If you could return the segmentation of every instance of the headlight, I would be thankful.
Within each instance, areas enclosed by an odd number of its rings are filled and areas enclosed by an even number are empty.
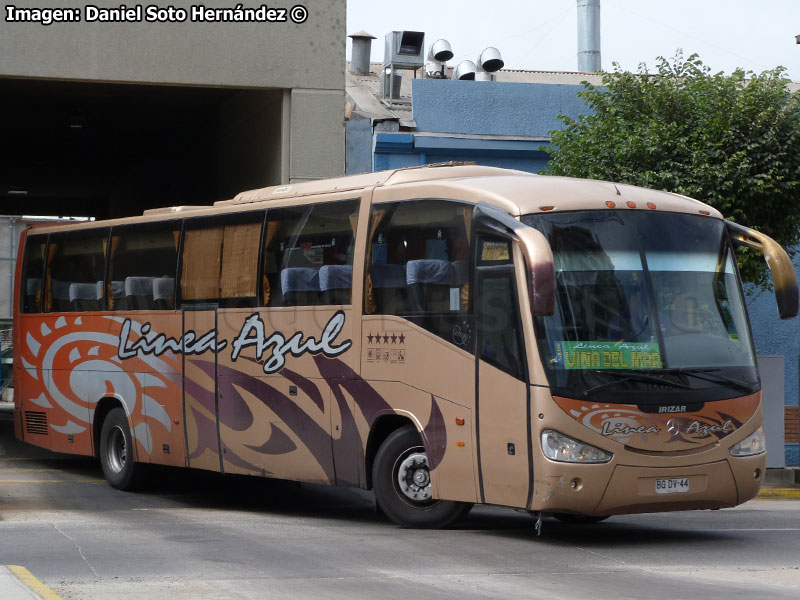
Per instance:
[[[731,455],[736,456],[749,456],[759,454],[766,451],[765,438],[763,428],[760,428],[743,440],[730,448]]]
[[[545,455],[552,460],[561,462],[580,463],[605,463],[611,460],[612,454],[606,452],[600,449],[569,437],[553,430],[546,430],[542,432],[541,443]]]

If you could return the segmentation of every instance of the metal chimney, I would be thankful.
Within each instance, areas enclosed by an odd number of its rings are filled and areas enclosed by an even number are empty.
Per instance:
[[[578,51],[578,72],[592,72],[601,70],[600,37],[600,0],[577,0]]]
[[[367,75],[370,71],[370,64],[371,46],[372,40],[377,38],[364,31],[361,31],[347,36],[352,38],[352,51],[350,68],[350,72],[356,75]]]

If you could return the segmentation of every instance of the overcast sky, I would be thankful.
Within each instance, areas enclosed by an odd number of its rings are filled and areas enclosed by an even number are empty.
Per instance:
[[[787,68],[789,77],[800,81],[800,46],[795,43],[795,35],[800,34],[800,0],[601,0],[601,53],[603,70],[611,70],[613,60],[628,70],[635,70],[643,61],[652,72],[656,56],[672,57],[679,48],[687,55],[695,52],[715,72],[730,72],[738,67],[758,72],[781,65]],[[372,46],[372,61],[379,62],[383,59],[384,36],[392,30],[413,30],[426,32],[426,46],[441,37],[451,42],[455,56],[450,65],[467,58],[473,61],[484,47],[495,46],[501,51],[506,67],[514,69],[572,71],[577,70],[577,0],[347,0],[347,34],[363,30],[377,37]],[[350,39],[346,54],[350,57]]]

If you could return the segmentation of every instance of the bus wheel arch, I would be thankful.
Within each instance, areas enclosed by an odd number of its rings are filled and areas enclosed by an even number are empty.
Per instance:
[[[115,397],[102,397],[98,402],[93,414],[92,425],[93,448],[95,458],[100,458],[100,446],[102,427],[105,420],[109,412],[118,407],[124,410],[124,406],[121,400]]]
[[[446,527],[467,513],[472,504],[433,498],[431,490],[430,470],[422,436],[415,426],[409,422],[391,432],[378,447],[372,466],[372,483],[378,505],[390,519],[401,526],[415,528],[433,528]]]
[[[417,431],[421,431],[409,416],[392,412],[381,415],[376,419],[371,428],[366,446],[365,459],[366,489],[373,489],[372,473],[376,454],[382,445],[389,436],[397,430],[408,425],[412,425]]]

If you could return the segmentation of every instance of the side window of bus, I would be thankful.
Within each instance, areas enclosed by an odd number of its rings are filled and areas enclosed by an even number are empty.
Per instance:
[[[47,241],[47,235],[29,236],[26,241],[22,270],[22,279],[20,292],[21,296],[20,300],[21,312],[26,313],[38,313],[42,312],[43,291],[42,286],[43,267]]]
[[[343,201],[268,210],[264,246],[263,305],[268,306],[299,306],[351,304],[354,241],[360,200],[347,200]]]
[[[257,307],[259,246],[264,218],[264,211],[253,211],[246,213],[222,217],[187,219],[185,223],[182,252],[181,296],[184,303],[205,302],[217,303],[222,307]]]
[[[449,341],[471,349],[471,341],[462,333],[471,329],[465,321],[470,312],[469,267],[469,252],[473,206],[452,201],[427,199],[375,205],[372,210],[370,239],[367,249],[367,270],[365,296],[365,314],[389,314],[403,316]]]
[[[524,350],[519,323],[519,313],[516,283],[511,244],[508,240],[487,236],[479,236],[477,241],[476,286],[478,353],[481,359],[519,379],[524,379]]]
[[[156,310],[175,309],[175,277],[178,253],[177,249],[180,233],[180,220],[163,223],[119,226],[112,228],[109,258],[108,277],[105,290],[106,304],[109,310]]]
[[[50,235],[47,253],[47,265],[44,278],[44,312],[60,312],[101,310],[103,306],[103,284],[105,268],[105,253],[108,241],[108,228],[97,230],[83,230]]]

